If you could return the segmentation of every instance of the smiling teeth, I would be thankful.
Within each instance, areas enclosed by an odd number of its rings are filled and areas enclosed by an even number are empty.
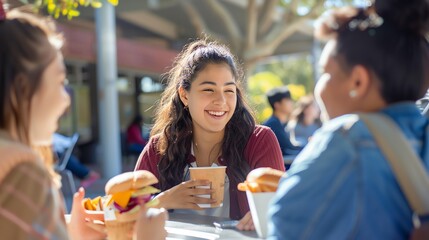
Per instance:
[[[212,115],[219,116],[221,116],[225,114],[225,112],[221,112],[209,111],[208,113]]]

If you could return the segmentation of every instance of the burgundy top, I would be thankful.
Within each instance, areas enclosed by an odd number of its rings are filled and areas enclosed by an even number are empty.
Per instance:
[[[276,137],[270,128],[265,126],[257,125],[254,131],[251,135],[248,141],[244,152],[245,158],[249,165],[251,170],[261,167],[269,167],[280,170],[285,171],[285,168],[281,151]],[[154,136],[149,141],[147,146],[145,147],[136,164],[135,170],[147,170],[153,173],[159,179],[159,174],[157,166],[160,159],[160,155],[156,149],[158,137]],[[228,176],[230,180],[230,219],[241,219],[249,210],[247,199],[245,192],[238,191],[236,187],[238,183],[232,181],[232,177]],[[195,162],[195,157],[190,154],[188,162]],[[219,165],[225,165],[227,164],[221,161],[220,160]]]

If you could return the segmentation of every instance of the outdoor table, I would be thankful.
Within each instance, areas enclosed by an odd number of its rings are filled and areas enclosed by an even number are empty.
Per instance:
[[[217,217],[186,214],[173,213],[169,213],[169,219],[166,224],[166,229],[168,233],[167,240],[183,239],[190,240],[201,240],[224,239],[232,240],[233,239],[238,239],[242,240],[251,239],[260,239],[257,235],[256,231],[240,231],[236,229],[219,229],[214,226],[212,222],[230,220],[227,218],[223,218]]]

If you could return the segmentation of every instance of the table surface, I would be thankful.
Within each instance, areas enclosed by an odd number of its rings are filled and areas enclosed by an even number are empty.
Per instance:
[[[230,219],[209,216],[205,216],[186,214],[173,213],[169,213],[169,219],[166,224],[166,229],[168,233],[167,240],[174,240],[178,239],[195,240],[229,239],[238,239],[242,240],[251,239],[260,239],[257,235],[256,231],[241,231],[234,229],[219,229],[214,226],[212,222],[219,221],[229,220]]]

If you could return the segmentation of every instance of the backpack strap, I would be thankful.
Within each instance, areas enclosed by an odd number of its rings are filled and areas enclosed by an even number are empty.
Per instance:
[[[420,158],[415,152],[410,144],[394,122],[388,117],[381,114],[366,114],[360,113],[359,117],[368,127],[389,163],[393,170],[398,182],[408,201],[415,213],[421,216],[425,215],[429,213],[429,177],[426,170]]]
[[[25,145],[18,142],[15,142],[11,140],[3,138],[0,138],[0,184],[7,175],[8,175],[11,170],[18,165],[25,162],[34,162],[41,163],[40,159],[34,151],[29,147]]]

